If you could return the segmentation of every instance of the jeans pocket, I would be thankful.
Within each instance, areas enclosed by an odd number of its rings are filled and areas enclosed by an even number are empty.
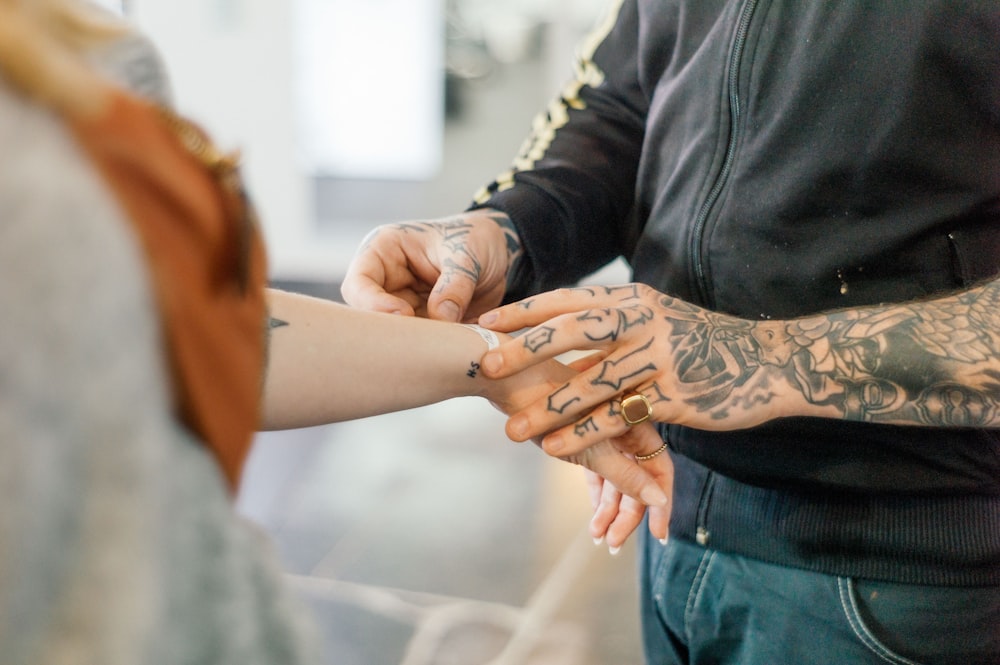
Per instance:
[[[841,605],[850,629],[861,643],[884,662],[902,665],[995,665],[1000,662],[1000,587],[948,587],[911,585],[844,578],[838,578],[838,588]]]
[[[854,581],[849,578],[839,577],[838,582],[838,588],[841,605],[847,621],[851,629],[860,642],[869,650],[885,662],[897,665],[931,665],[905,656],[893,650],[884,640],[887,636],[881,625],[876,626],[872,620],[871,611],[861,600]]]

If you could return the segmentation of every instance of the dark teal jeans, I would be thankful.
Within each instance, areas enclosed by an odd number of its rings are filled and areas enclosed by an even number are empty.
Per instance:
[[[775,565],[707,549],[687,541],[671,540],[664,546],[644,533],[641,562],[641,602],[644,649],[648,665],[889,665],[1000,665],[1000,587],[928,587],[837,577]]]

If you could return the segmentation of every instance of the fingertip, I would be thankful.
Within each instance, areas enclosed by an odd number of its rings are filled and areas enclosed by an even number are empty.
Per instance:
[[[505,426],[505,430],[508,437],[515,442],[522,442],[527,440],[528,423],[526,418],[522,416],[514,416],[509,418]]]
[[[545,436],[542,441],[543,448],[548,455],[552,456],[559,456],[565,452],[566,446],[565,440],[560,433],[557,432],[552,434]]]
[[[651,535],[655,538],[663,545],[667,543],[669,536],[669,528],[670,512],[665,508],[651,508],[649,512],[648,528]]]
[[[482,368],[486,376],[490,378],[501,378],[501,374],[504,366],[504,359],[502,354],[497,350],[486,352],[481,361]]]
[[[394,297],[390,299],[383,299],[377,306],[376,311],[380,311],[388,314],[404,316],[415,316],[416,312],[413,307],[403,300]]]
[[[404,300],[386,293],[382,293],[373,300],[370,308],[374,311],[395,315],[410,316],[415,316],[416,312],[412,306]]]

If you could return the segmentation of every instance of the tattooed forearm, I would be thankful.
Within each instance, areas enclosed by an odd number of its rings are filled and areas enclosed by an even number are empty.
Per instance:
[[[799,394],[807,403],[833,409],[848,420],[944,426],[998,426],[1000,418],[1000,286],[993,283],[958,295],[916,303],[849,310],[795,320],[751,322],[702,311],[687,311],[671,298],[663,301],[672,333],[670,347],[685,400],[700,410],[712,410],[717,417],[726,417],[731,409],[751,409],[771,399],[779,381]]]
[[[271,335],[276,328],[287,327],[290,325],[287,321],[268,315],[266,320],[266,324],[263,332],[264,342],[264,370],[261,377],[261,386],[262,390],[266,379],[270,365],[271,351],[270,347]]]

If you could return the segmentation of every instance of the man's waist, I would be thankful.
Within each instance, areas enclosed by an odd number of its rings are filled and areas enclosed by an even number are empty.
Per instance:
[[[992,430],[881,425],[868,423],[799,417],[775,420],[753,429],[728,432],[710,432],[678,426],[661,426],[661,433],[673,451],[738,481],[767,488],[813,492],[925,495],[934,494],[1000,494],[1000,433]]]
[[[825,573],[906,583],[969,586],[1000,583],[1000,495],[971,492],[957,493],[927,493],[896,491],[837,491],[826,489],[782,489],[739,482],[675,453],[675,496],[670,535],[714,548],[762,560]]]

